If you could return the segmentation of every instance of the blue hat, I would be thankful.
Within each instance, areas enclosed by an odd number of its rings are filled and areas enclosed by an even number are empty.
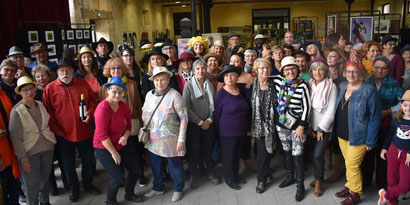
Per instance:
[[[311,44],[317,45],[315,46],[318,47],[319,50],[322,50],[322,44],[318,41],[314,40],[312,41],[311,41],[307,43],[303,46],[305,51],[307,47],[307,46]]]
[[[232,33],[228,35],[228,39],[232,38],[230,37],[236,36],[240,37],[242,36],[238,33]]]
[[[122,80],[119,76],[115,76],[111,78],[109,82],[104,85],[104,87],[108,89],[109,86],[113,85],[117,85],[122,87],[125,92],[127,90],[125,86],[122,81]]]
[[[410,44],[405,45],[401,50],[400,53],[402,55],[404,51],[406,51],[410,50]]]

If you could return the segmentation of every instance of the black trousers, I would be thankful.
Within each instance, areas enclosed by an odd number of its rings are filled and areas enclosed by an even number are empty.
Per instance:
[[[195,123],[189,122],[187,132],[187,146],[189,154],[188,156],[188,160],[190,175],[195,177],[199,175],[199,171],[198,168],[201,167],[206,166],[206,174],[211,174],[213,168],[213,164],[211,158],[212,148],[214,136],[214,127],[212,123],[207,130],[203,130],[200,126],[196,125]]]
[[[2,188],[3,194],[3,201],[0,201],[0,204],[9,205],[18,205],[19,203],[19,184],[17,180],[13,175],[12,166],[10,165],[0,172],[0,180]]]
[[[244,138],[241,148],[241,152],[240,159],[247,160],[251,159],[250,158],[251,150],[251,138],[253,137],[249,136],[244,136]]]
[[[256,139],[257,155],[257,178],[258,182],[261,182],[266,183],[268,175],[270,174],[270,162],[274,155],[272,152],[272,154],[267,152],[265,144],[265,137],[260,137],[262,138]]]
[[[238,177],[239,166],[239,162],[241,151],[242,144],[245,136],[236,136],[234,137],[220,137],[221,151],[221,157],[223,166],[223,170],[225,178],[225,181],[236,181]]]

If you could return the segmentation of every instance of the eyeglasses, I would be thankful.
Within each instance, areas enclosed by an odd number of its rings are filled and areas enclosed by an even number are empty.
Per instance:
[[[352,71],[346,71],[348,70],[344,71],[347,73],[345,74],[353,74],[351,75],[355,74],[358,74],[359,72],[354,70]]]
[[[9,73],[14,73],[18,72],[14,69],[4,68],[4,70],[6,73],[11,72]]]
[[[268,70],[272,68],[269,67],[258,67],[259,70]]]
[[[110,70],[121,70],[123,68],[121,67],[110,67]]]
[[[34,87],[30,87],[32,88],[21,89],[21,91],[25,93],[34,92],[36,88]]]
[[[290,67],[292,68],[288,68],[284,69],[284,72],[288,72],[298,70],[298,68],[296,67]]]

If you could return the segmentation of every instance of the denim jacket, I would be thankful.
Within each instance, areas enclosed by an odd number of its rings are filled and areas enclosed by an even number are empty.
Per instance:
[[[363,82],[359,89],[352,92],[350,99],[348,113],[349,142],[351,146],[366,144],[367,147],[373,148],[377,146],[377,141],[379,128],[381,120],[381,106],[377,91],[374,87],[369,84]],[[339,92],[336,103],[335,112],[345,94],[348,82],[344,82],[339,85]]]

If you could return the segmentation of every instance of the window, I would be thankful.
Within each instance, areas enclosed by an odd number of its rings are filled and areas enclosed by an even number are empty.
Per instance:
[[[382,13],[385,14],[389,14],[390,12],[390,3],[385,3],[387,4],[382,5]]]

